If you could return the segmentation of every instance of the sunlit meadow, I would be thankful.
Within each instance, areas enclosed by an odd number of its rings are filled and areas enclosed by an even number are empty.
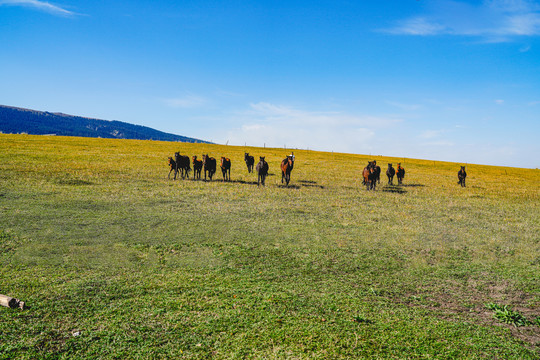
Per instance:
[[[540,357],[540,170],[298,150],[181,143],[0,134],[0,293],[23,300],[29,308],[23,310],[0,307],[0,359],[70,358],[214,358],[323,359],[352,358],[475,358],[534,359]],[[228,156],[232,161],[231,182],[223,182],[219,168],[212,182],[168,178],[167,158],[177,152],[188,155]],[[257,175],[246,170],[243,152],[266,157],[271,170],[265,187],[257,187]],[[376,191],[367,191],[361,180],[361,169],[374,158],[384,171]],[[525,326],[502,322],[486,304],[506,305],[526,318]],[[389,186],[384,172],[388,163],[400,162],[407,169],[403,186]],[[279,162],[293,150],[296,160],[289,187],[282,186]],[[467,188],[457,186],[459,165],[467,165]]]

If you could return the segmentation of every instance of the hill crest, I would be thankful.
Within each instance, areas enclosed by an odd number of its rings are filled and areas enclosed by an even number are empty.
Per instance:
[[[0,105],[0,132],[5,133],[23,133],[37,135],[77,136],[86,137],[127,139],[150,140],[173,141],[196,143],[211,143],[207,141],[164,132],[148,127],[115,120],[104,120],[79,116],[70,115],[58,112],[55,113],[44,111]]]

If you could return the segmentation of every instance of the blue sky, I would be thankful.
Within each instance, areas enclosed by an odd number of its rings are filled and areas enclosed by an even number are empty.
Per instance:
[[[216,1],[153,1],[0,0],[0,104],[139,124],[170,132],[225,144],[296,148],[535,168],[540,165],[540,1],[512,0],[456,1],[442,0],[312,1]]]

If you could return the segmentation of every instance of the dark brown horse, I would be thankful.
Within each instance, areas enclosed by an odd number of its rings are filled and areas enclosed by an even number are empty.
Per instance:
[[[190,164],[190,160],[188,156],[182,155],[178,152],[175,153],[176,169],[175,178],[176,180],[176,174],[180,171],[183,180],[187,176],[189,180],[189,172],[191,169]]]
[[[194,174],[193,173],[193,178],[201,179],[201,172],[203,165],[203,161],[197,159],[197,156],[193,156],[192,158]]]
[[[258,187],[262,183],[263,186],[265,186],[265,179],[268,173],[269,168],[268,164],[265,160],[265,157],[260,157],[260,161],[259,162],[256,166],[256,170],[258,174]]]
[[[363,184],[366,185],[366,189],[369,190],[375,190],[376,186],[376,176],[375,167],[373,162],[368,162],[368,165],[364,168],[362,172],[363,180]]]
[[[371,163],[373,164],[374,176],[377,182],[380,184],[380,180],[381,168],[376,164],[376,160],[375,160]]]
[[[388,165],[388,170],[387,168],[386,174],[388,178],[388,183],[389,185],[393,185],[393,179],[395,175],[395,170],[390,162]]]
[[[223,181],[230,181],[230,177],[231,161],[230,159],[225,157],[221,157],[221,161],[220,165],[222,172],[223,177]]]
[[[397,165],[397,172],[396,172],[398,180],[398,184],[401,185],[404,177],[405,175],[405,170],[401,165],[399,162]]]
[[[168,174],[168,179],[170,179],[170,173],[174,171],[174,178],[176,178],[176,164],[175,160],[171,157],[168,157],[168,164],[170,168],[170,170]]]
[[[282,178],[282,183],[283,183],[285,179],[286,185],[287,186],[288,186],[290,181],[290,174],[294,166],[294,161],[292,156],[288,156],[281,162]]]
[[[458,173],[458,184],[459,184],[463,187],[465,187],[466,186],[465,181],[467,174],[465,170],[465,166],[461,166],[461,168]]]
[[[216,162],[215,158],[211,157],[210,158],[207,154],[202,156],[203,158],[203,165],[205,177],[205,181],[206,181],[207,173],[208,171],[209,180],[210,178],[211,181],[213,176],[216,171]]]
[[[254,161],[254,157],[249,155],[249,153],[245,153],[245,155],[244,159],[249,173],[250,173],[253,171]]]

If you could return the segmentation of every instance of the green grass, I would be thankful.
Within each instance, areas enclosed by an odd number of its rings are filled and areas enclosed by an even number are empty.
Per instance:
[[[371,158],[367,156],[295,150],[296,160],[289,188],[282,187],[279,162],[291,150],[161,142],[15,135],[0,135],[0,293],[21,299],[30,307],[26,310],[0,308],[0,359],[69,358],[215,358],[322,359],[355,358],[484,358],[535,359],[540,356],[540,262],[540,170],[468,165],[467,189],[457,186],[458,164],[420,160],[374,157],[385,172],[386,162],[401,162],[407,171],[403,187],[385,186],[385,175],[375,193],[366,191],[360,180],[361,170]],[[231,183],[222,183],[219,169],[213,182],[167,179],[167,157],[177,151],[189,155],[227,156],[232,159]],[[248,173],[242,159],[244,152],[265,156],[271,168],[266,187],[256,187],[256,175]],[[496,320],[487,303],[505,304],[531,321],[519,327]]]
[[[511,324],[517,327],[520,326],[534,325],[534,322],[527,319],[524,315],[517,311],[515,311],[508,307],[508,305],[502,306],[498,304],[490,303],[485,306],[494,312],[494,317],[500,321],[506,323]]]

